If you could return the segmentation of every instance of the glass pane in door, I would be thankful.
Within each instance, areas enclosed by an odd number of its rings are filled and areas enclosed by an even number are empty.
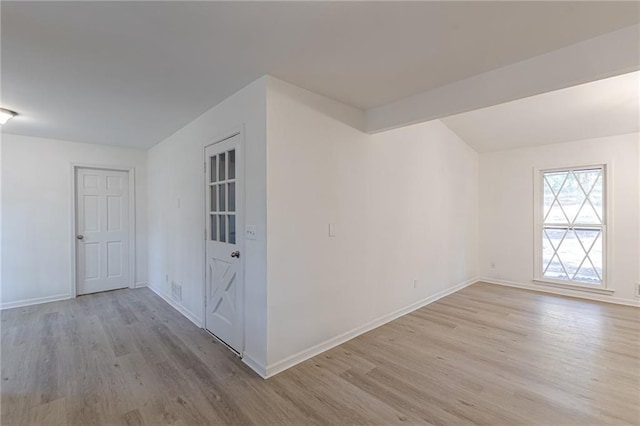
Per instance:
[[[211,170],[210,182],[216,182],[217,178],[217,156],[214,156],[210,157],[210,166]]]
[[[228,184],[228,196],[227,211],[232,212],[234,212],[236,207],[235,196],[235,184],[236,183],[232,182]]]
[[[232,150],[228,152],[228,179],[235,179],[235,150]]]
[[[218,187],[218,196],[219,204],[218,202],[219,211],[225,211],[226,207],[225,198],[225,184],[219,184]]]
[[[230,215],[228,216],[229,226],[229,243],[231,244],[235,244],[236,242],[236,230],[235,215]]]
[[[226,216],[224,215],[220,215],[218,216],[219,220],[219,241],[221,242],[225,242],[227,241],[226,234]]]
[[[211,203],[210,208],[212,212],[218,211],[217,210],[217,186],[213,184],[210,188],[210,199]]]
[[[220,155],[219,153],[219,172],[218,177],[219,175],[219,180],[221,181],[225,180],[225,153],[221,153]]]
[[[210,215],[211,233],[211,240],[213,241],[217,241],[217,216],[215,215]]]

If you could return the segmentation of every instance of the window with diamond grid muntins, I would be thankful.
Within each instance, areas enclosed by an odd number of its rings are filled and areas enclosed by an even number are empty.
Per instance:
[[[544,278],[590,284],[601,285],[604,279],[603,266],[604,232],[605,221],[604,212],[604,166],[579,169],[570,169],[542,172],[543,190],[542,263],[542,274]]]

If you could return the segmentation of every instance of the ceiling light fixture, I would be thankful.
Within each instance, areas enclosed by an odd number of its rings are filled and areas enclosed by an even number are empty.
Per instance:
[[[16,112],[7,109],[1,108],[0,109],[0,125],[4,125],[8,120],[18,115]]]

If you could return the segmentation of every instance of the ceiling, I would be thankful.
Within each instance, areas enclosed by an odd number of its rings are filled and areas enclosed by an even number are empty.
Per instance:
[[[2,2],[1,49],[2,106],[22,114],[3,127],[3,132],[84,142],[146,148],[156,144],[239,89],[266,73],[364,110],[460,80],[637,23],[640,5],[636,2],[50,2]]]
[[[556,143],[630,133],[640,132],[640,71],[626,74],[506,103],[448,117],[440,120],[478,152],[486,152],[507,149]]]

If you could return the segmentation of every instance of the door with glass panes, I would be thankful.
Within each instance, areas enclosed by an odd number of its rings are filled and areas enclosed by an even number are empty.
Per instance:
[[[244,303],[242,255],[241,250],[243,222],[243,165],[240,133],[205,148],[206,164],[206,278],[205,284],[206,298],[205,328],[235,351],[241,354],[243,338],[243,307]]]

